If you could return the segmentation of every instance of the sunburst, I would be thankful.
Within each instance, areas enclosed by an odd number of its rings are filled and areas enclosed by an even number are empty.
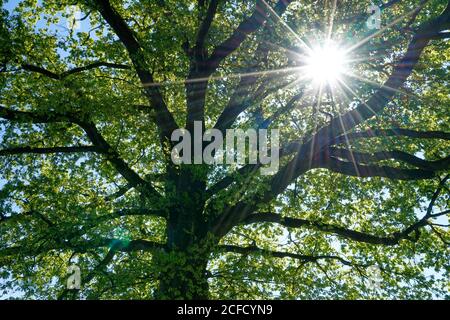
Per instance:
[[[332,41],[326,41],[325,43],[312,49],[312,52],[305,57],[305,66],[304,70],[307,77],[313,81],[313,83],[322,85],[326,83],[331,84],[341,79],[341,77],[347,70],[348,59],[345,51]]]

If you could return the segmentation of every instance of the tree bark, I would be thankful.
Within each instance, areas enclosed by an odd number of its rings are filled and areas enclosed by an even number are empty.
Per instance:
[[[192,299],[196,300],[208,298],[207,264],[211,251],[210,243],[207,239],[207,225],[203,216],[205,184],[206,177],[201,174],[201,165],[191,168],[183,166],[177,169],[170,165],[168,169],[169,175],[166,184],[166,191],[170,196],[170,207],[166,230],[167,242],[167,251],[155,258],[159,271],[159,286],[155,295],[155,299]]]
[[[206,269],[207,265],[207,255],[196,253],[196,249],[192,247],[185,251],[175,250],[171,251],[159,259],[159,266],[161,270],[159,277],[159,286],[155,295],[155,299],[172,300],[203,300],[208,299],[208,282]]]

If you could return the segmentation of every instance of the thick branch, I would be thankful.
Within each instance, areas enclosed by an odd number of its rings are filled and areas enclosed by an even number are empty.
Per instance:
[[[129,183],[125,185],[120,187],[119,190],[118,190],[112,194],[109,195],[105,197],[105,200],[108,201],[112,201],[121,197],[127,193],[127,192],[133,188],[133,186]]]
[[[306,228],[320,231],[322,232],[335,234],[344,238],[354,241],[372,244],[390,246],[399,244],[400,241],[405,239],[415,241],[416,239],[410,237],[410,234],[426,225],[426,220],[423,220],[419,223],[417,223],[401,231],[384,236],[379,236],[349,229],[343,227],[325,223],[303,219],[284,217],[278,214],[270,213],[257,213],[249,215],[247,219],[243,222],[244,224],[261,223],[267,222],[270,223],[276,223],[289,228]]]
[[[139,239],[129,241],[111,238],[101,238],[89,241],[83,240],[79,242],[65,242],[61,241],[57,244],[46,246],[33,247],[32,245],[28,246],[14,246],[0,249],[0,258],[15,256],[26,257],[34,257],[47,252],[55,250],[70,250],[79,253],[84,253],[91,249],[104,248],[104,247],[109,248],[114,247],[116,251],[125,252],[141,251],[150,252],[161,250],[165,250],[165,244],[147,240]]]
[[[417,131],[408,129],[398,128],[394,128],[390,129],[373,129],[341,135],[333,139],[329,144],[339,144],[358,139],[366,138],[387,137],[401,137],[401,136],[413,138],[428,139],[437,139],[450,140],[450,133],[441,131]]]
[[[308,228],[328,233],[332,233],[351,240],[364,243],[385,245],[389,246],[396,245],[402,240],[417,241],[420,229],[428,225],[430,219],[445,215],[449,213],[449,210],[434,214],[433,215],[433,210],[435,203],[446,183],[450,177],[450,175],[448,175],[442,179],[432,196],[425,215],[420,220],[400,231],[384,236],[378,236],[345,228],[343,227],[310,220],[296,218],[284,217],[278,214],[270,213],[258,213],[249,215],[243,222],[243,224],[262,223],[266,222],[279,224],[289,228]],[[416,237],[411,237],[412,232],[416,234]]]
[[[358,163],[343,161],[330,157],[331,158],[324,159],[317,162],[313,163],[311,168],[325,168],[335,172],[350,176],[363,177],[384,177],[392,179],[405,180],[411,180],[430,179],[434,177],[436,173],[432,170],[410,169],[403,169],[386,166],[362,165]]]
[[[242,22],[231,36],[215,49],[207,63],[208,67],[211,73],[217,68],[221,61],[239,47],[249,34],[255,31],[264,24],[271,10],[263,0],[256,1],[256,7],[252,16]],[[258,92],[252,96],[250,90],[257,82],[261,78],[261,74],[255,73],[251,73],[242,76],[238,85],[225,108],[219,116],[214,128],[221,130],[223,132],[232,125],[239,115],[257,100]],[[292,0],[279,0],[272,13],[282,15],[291,1]],[[260,43],[257,48],[255,54],[261,53],[266,59],[268,52],[267,48]],[[267,86],[262,86],[256,91],[268,91]],[[264,32],[271,32],[265,26]],[[249,30],[247,24],[255,28]]]
[[[270,13],[270,9],[266,5],[263,0],[257,0],[253,14],[249,17],[240,23],[236,30],[232,34],[231,36],[215,48],[208,60],[208,66],[210,70],[214,71],[224,59],[237,49],[239,48],[242,43],[247,39],[248,35],[258,30],[266,21]],[[293,0],[279,0],[273,10],[279,15],[283,14],[289,4]]]
[[[276,120],[282,115],[290,111],[296,107],[298,103],[298,102],[303,96],[303,91],[301,90],[300,92],[295,95],[289,100],[285,106],[278,109],[270,116],[266,119],[259,125],[258,129],[266,129],[270,126],[272,122]]]
[[[229,100],[227,104],[219,116],[217,121],[214,127],[215,128],[223,132],[232,125],[240,114],[250,106],[248,105],[254,104],[260,101],[258,98],[258,93],[252,94],[251,90],[257,82],[261,77],[259,74],[251,74],[242,76],[239,82]]]
[[[240,81],[222,112],[219,116],[214,128],[221,130],[224,134],[226,129],[231,127],[241,113],[247,110],[251,107],[259,104],[270,95],[288,86],[291,81],[283,81],[270,87],[267,85],[273,77],[265,77],[257,73],[251,73],[248,75],[243,75]],[[252,93],[253,89],[258,81],[261,83]]]
[[[350,150],[331,147],[328,150],[331,157],[344,159],[353,163],[372,163],[384,160],[394,159],[408,164],[424,170],[432,171],[445,170],[450,168],[450,156],[436,161],[427,161],[399,150],[387,151],[383,151],[372,153],[357,152]]]
[[[20,111],[14,110],[0,106],[0,118],[20,123],[45,123],[68,122],[72,122],[75,120],[74,115],[67,114],[47,113],[39,113],[24,111]]]
[[[170,141],[171,133],[178,127],[172,115],[168,109],[157,86],[152,85],[154,82],[152,74],[149,72],[146,64],[144,52],[135,35],[123,19],[111,5],[108,0],[96,0],[96,3],[101,14],[111,27],[127,49],[134,66],[152,106],[156,112],[155,116],[157,121],[156,122],[159,128],[162,142]]]
[[[212,23],[218,7],[220,0],[211,0],[208,7],[207,13],[200,26],[197,34],[196,47],[199,49],[203,48],[207,35]]]

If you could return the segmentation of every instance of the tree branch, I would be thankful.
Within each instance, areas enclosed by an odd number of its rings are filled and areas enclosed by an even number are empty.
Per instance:
[[[76,67],[72,69],[66,71],[60,74],[55,73],[44,68],[29,64],[22,64],[22,69],[33,72],[39,73],[50,78],[57,80],[61,80],[65,78],[70,75],[81,72],[101,67],[105,67],[119,69],[129,70],[131,67],[127,65],[112,63],[98,61],[81,67]]]
[[[173,131],[178,128],[178,127],[173,116],[168,109],[157,86],[152,85],[154,82],[152,74],[148,70],[144,53],[135,35],[123,19],[111,5],[108,0],[96,0],[97,8],[102,16],[108,23],[125,46],[127,50],[143,86],[146,94],[151,104],[155,111],[156,123],[159,129],[162,142],[171,142],[170,138]]]
[[[430,170],[412,169],[403,169],[386,166],[364,165],[353,162],[341,161],[335,158],[331,157],[330,158],[321,160],[312,164],[311,168],[325,168],[335,172],[350,176],[363,177],[384,177],[392,179],[405,180],[411,180],[430,179],[435,177],[436,173]]]
[[[96,152],[105,154],[108,160],[115,168],[133,187],[137,187],[146,194],[159,199],[160,195],[148,182],[143,179],[134,171],[127,164],[114,149],[110,146],[97,129],[94,123],[81,121],[74,115],[63,115],[55,113],[39,114],[31,112],[17,111],[6,108],[0,106],[0,118],[18,122],[33,123],[69,122],[79,125],[86,133],[93,144],[92,150]],[[40,151],[52,151],[48,149],[44,150],[33,149],[37,153]]]
[[[97,61],[99,62],[94,62],[85,66],[79,67],[74,68],[62,73],[61,76],[63,78],[68,77],[66,76],[81,72],[86,71],[97,68],[102,67],[114,68],[115,69],[129,70],[132,68],[131,67],[127,65],[114,63],[103,62]]]
[[[350,262],[338,256],[332,255],[319,255],[315,256],[298,254],[294,253],[287,252],[273,251],[260,248],[256,246],[251,246],[243,247],[232,245],[222,245],[217,248],[223,252],[227,252],[236,253],[244,255],[253,254],[257,253],[258,254],[270,256],[278,258],[291,258],[303,261],[304,262],[314,262],[325,259],[328,260],[336,260],[340,262],[345,265],[349,266],[354,265]]]
[[[119,190],[105,197],[105,201],[111,201],[119,198],[126,194],[127,192],[133,188],[133,186],[129,183],[125,185],[120,187]]]
[[[392,136],[395,137],[406,136],[404,137],[427,139],[437,139],[450,140],[450,133],[441,131],[417,131],[408,129],[398,128],[393,128],[391,129],[372,129],[364,131],[350,133],[339,136],[330,141],[330,145],[344,143],[348,141],[364,138],[388,137]]]
[[[450,168],[450,156],[436,161],[427,161],[399,150],[387,151],[383,151],[372,153],[356,152],[352,150],[343,149],[332,147],[328,148],[328,155],[332,157],[344,159],[353,163],[370,163],[392,159],[403,162],[424,170],[433,171],[444,170]]]
[[[100,133],[94,124],[90,122],[79,122],[80,127],[82,127],[91,141],[101,152],[106,154],[108,160],[123,177],[134,187],[136,187],[148,195],[159,199],[160,197],[159,193],[146,181],[139,176],[135,171],[131,169],[128,165],[120,156],[107,142]]]
[[[240,23],[236,30],[233,32],[231,36],[215,48],[212,53],[207,62],[208,67],[211,72],[212,73],[226,57],[239,48],[242,43],[247,39],[248,35],[259,29],[266,21],[270,12],[263,0],[257,0],[253,14],[249,17]],[[273,10],[279,15],[283,14],[287,7],[293,0],[279,0]]]
[[[60,114],[52,112],[50,113],[38,113],[26,111],[20,111],[14,110],[0,106],[0,118],[20,123],[45,123],[68,122],[74,122],[76,117],[72,114]]]
[[[88,273],[86,277],[83,277],[81,283],[84,285],[88,284],[95,276],[98,272],[104,269],[113,259],[116,254],[116,250],[114,246],[108,251],[108,252],[105,256],[95,267],[92,271]],[[70,291],[68,288],[65,288],[58,297],[58,300],[63,300],[67,295]]]
[[[401,240],[409,240],[414,242],[418,240],[418,236],[414,237],[411,237],[412,232],[418,234],[421,228],[429,225],[429,219],[449,214],[450,210],[448,210],[435,214],[432,213],[436,201],[450,176],[450,173],[441,180],[430,201],[425,216],[415,223],[400,231],[384,236],[378,236],[345,228],[343,227],[310,220],[286,217],[272,213],[258,213],[249,215],[241,224],[263,223],[265,222],[276,223],[289,228],[301,228],[303,227],[329,233],[332,233],[354,241],[372,244],[390,246],[399,244]]]
[[[218,7],[220,0],[211,0],[209,4],[208,9],[206,15],[201,24],[198,31],[196,39],[196,47],[199,49],[204,48],[204,44],[208,33],[212,23]]]
[[[13,246],[0,249],[0,259],[13,256],[28,257],[35,257],[41,254],[54,250],[70,250],[79,253],[84,253],[90,250],[104,247],[109,248],[114,247],[116,251],[125,252],[130,252],[139,251],[150,252],[164,250],[166,249],[165,244],[157,242],[141,239],[131,240],[131,241],[112,238],[100,238],[95,240],[87,241],[83,238],[82,241],[78,242],[61,241],[48,246],[40,246],[35,249],[32,245],[28,246]]]
[[[290,111],[295,108],[298,103],[298,102],[303,96],[303,90],[299,90],[301,91],[295,95],[289,100],[285,106],[278,109],[270,116],[266,119],[259,125],[258,129],[267,129],[273,121],[274,121],[282,115]]]
[[[249,215],[243,224],[264,223],[276,223],[289,228],[306,228],[316,230],[327,233],[331,233],[350,240],[365,243],[379,245],[391,246],[399,244],[401,240],[408,240],[415,241],[416,239],[410,237],[410,234],[426,225],[425,220],[429,218],[429,217],[419,223],[413,225],[401,231],[384,236],[379,236],[349,229],[343,227],[325,223],[303,219],[284,217],[278,214],[270,213],[258,213]]]
[[[242,75],[239,83],[234,90],[234,91],[227,104],[219,116],[213,128],[221,130],[224,134],[226,129],[231,127],[231,125],[235,122],[239,115],[251,107],[260,103],[270,95],[289,85],[290,81],[284,81],[278,84],[268,87],[267,83],[271,80],[273,76],[269,77],[263,77],[264,71],[260,71],[263,73],[252,72]],[[256,88],[254,93],[251,89],[257,84],[260,79],[261,85]]]
[[[95,152],[102,152],[98,147],[94,146],[81,146],[59,147],[35,148],[28,146],[25,147],[21,147],[11,148],[0,150],[0,156],[14,155],[23,154],[42,154],[65,153],[74,153]]]

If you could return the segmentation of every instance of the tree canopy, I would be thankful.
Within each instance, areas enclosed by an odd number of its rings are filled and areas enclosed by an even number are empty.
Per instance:
[[[450,54],[450,2],[443,0],[412,0],[374,1],[381,8],[381,30],[367,27],[369,1],[307,0],[163,0],[141,1],[91,0],[26,0],[12,3],[1,1],[0,24],[0,295],[53,299],[199,299],[245,299],[268,298],[290,299],[361,298],[450,298],[449,232],[450,106],[449,64]],[[173,164],[171,133],[182,127],[192,132],[196,120],[206,129],[280,129],[280,168],[274,175],[260,175],[261,163],[240,165]],[[346,55],[346,69],[333,81],[315,81],[307,71],[307,57],[317,57],[319,47],[328,42],[336,44]],[[67,290],[67,270],[73,263],[81,269],[81,290]],[[329,51],[324,72],[337,57]],[[69,9],[75,5],[80,14],[74,16]]]

